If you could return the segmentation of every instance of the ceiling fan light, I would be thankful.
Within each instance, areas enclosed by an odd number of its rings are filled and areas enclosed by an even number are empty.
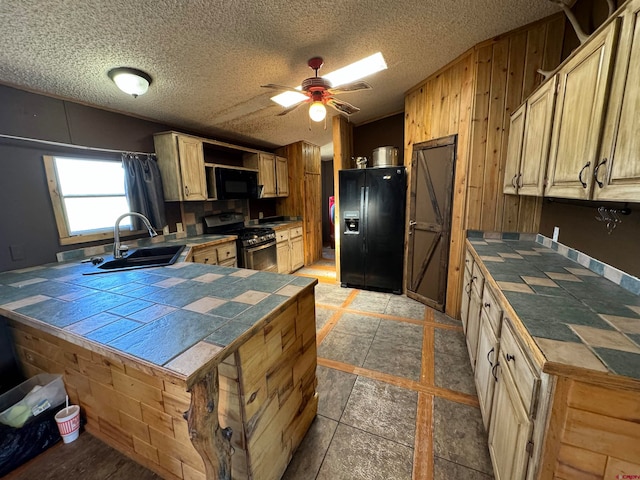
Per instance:
[[[140,70],[131,68],[121,67],[119,68],[114,68],[108,72],[108,76],[112,79],[119,89],[128,94],[134,96],[134,98],[147,92],[149,86],[152,80],[148,74]]]
[[[320,122],[324,120],[326,116],[326,108],[324,104],[320,101],[316,101],[311,104],[309,108],[309,115],[311,119],[316,122]]]

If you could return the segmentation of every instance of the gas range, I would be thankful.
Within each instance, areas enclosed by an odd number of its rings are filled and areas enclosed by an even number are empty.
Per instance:
[[[238,262],[240,267],[258,270],[277,271],[276,236],[274,229],[263,227],[245,227],[242,214],[234,213],[207,216],[203,218],[203,234],[219,234],[234,235],[238,237],[236,243],[238,251]]]

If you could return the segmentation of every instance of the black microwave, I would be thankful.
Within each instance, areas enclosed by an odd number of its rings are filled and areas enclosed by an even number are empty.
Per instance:
[[[216,192],[218,200],[239,199],[255,199],[259,198],[258,174],[257,171],[230,167],[228,168],[216,166],[215,171]]]

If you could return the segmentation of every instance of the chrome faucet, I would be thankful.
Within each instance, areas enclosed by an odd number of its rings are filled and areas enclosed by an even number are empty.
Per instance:
[[[140,218],[143,222],[148,230],[150,237],[154,237],[158,235],[151,225],[149,220],[143,215],[139,213],[135,212],[127,212],[117,218],[114,228],[114,238],[113,255],[114,259],[123,257],[121,251],[122,247],[127,247],[120,245],[119,232],[119,224],[121,220],[125,217],[130,216],[135,216]]]

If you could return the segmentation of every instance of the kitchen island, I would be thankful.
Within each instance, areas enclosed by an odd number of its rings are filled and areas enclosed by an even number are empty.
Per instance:
[[[165,478],[246,478],[279,479],[315,416],[317,408],[314,279],[241,269],[180,262],[170,266],[83,276],[96,267],[74,261],[60,263],[0,273],[0,313],[12,331],[19,358],[27,375],[43,372],[62,373],[70,400],[82,407],[88,431]],[[190,257],[187,248],[181,259]]]

